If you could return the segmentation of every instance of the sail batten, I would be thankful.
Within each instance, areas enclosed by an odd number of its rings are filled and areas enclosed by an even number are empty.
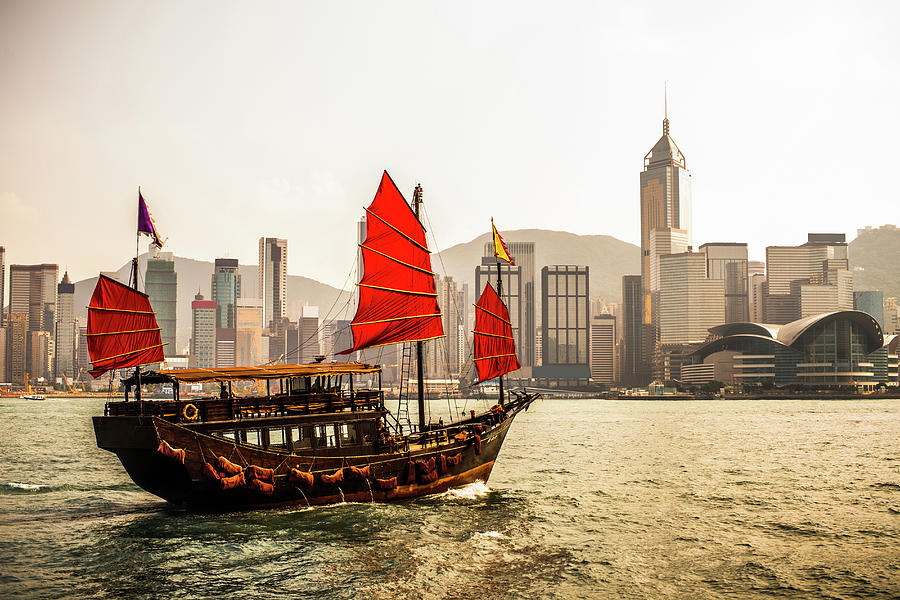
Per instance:
[[[424,228],[385,170],[374,200],[366,209],[366,239],[360,246],[364,274],[358,284],[359,300],[356,314],[351,323],[353,346],[339,354],[346,354],[366,348],[394,343],[424,340],[444,336],[435,283]]]
[[[102,275],[99,278],[88,307],[87,343],[92,366],[91,374],[96,378],[110,370],[164,362],[160,330],[147,295]]]
[[[476,320],[474,334],[474,360],[478,374],[478,382],[495,378],[520,368],[516,354],[515,343],[508,310],[491,284],[487,283],[476,305]]]

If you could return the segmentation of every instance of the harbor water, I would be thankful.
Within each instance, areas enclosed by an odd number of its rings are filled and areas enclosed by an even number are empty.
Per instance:
[[[459,598],[900,598],[900,400],[814,401],[642,401],[540,400],[515,421],[487,485],[478,483],[432,497],[392,505],[358,504],[207,514],[180,511],[134,486],[114,455],[96,448],[89,416],[103,413],[103,399],[49,399],[43,402],[0,398],[0,598]],[[435,415],[447,401],[434,402]]]

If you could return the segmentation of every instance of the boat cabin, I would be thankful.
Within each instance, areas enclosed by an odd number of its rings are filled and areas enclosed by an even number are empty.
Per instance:
[[[105,416],[155,416],[197,432],[220,437],[272,451],[290,453],[314,452],[318,455],[342,455],[353,449],[378,443],[387,412],[384,406],[380,367],[359,363],[334,363],[330,364],[282,365],[212,369],[204,368],[150,371],[133,375],[123,381],[126,400],[106,403]],[[219,383],[218,393],[210,395],[182,395],[189,384]],[[162,383],[164,388],[171,386],[171,398],[147,398],[139,386]],[[377,388],[356,388],[354,377],[376,374]]]

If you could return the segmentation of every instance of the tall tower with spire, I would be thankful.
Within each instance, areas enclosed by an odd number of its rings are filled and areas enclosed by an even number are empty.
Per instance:
[[[643,323],[642,362],[648,367],[657,337],[657,320],[658,298],[655,294],[653,272],[658,265],[659,255],[683,251],[692,244],[691,233],[691,175],[686,166],[686,160],[670,133],[670,123],[668,118],[666,97],[661,137],[644,158],[644,165],[640,177],[641,243],[642,258],[641,273],[643,292],[642,319]]]

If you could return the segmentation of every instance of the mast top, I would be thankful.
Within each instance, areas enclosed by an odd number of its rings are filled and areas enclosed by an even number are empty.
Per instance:
[[[420,210],[419,208],[423,201],[423,190],[422,186],[419,182],[414,189],[412,204],[413,202],[413,209],[417,218],[421,217],[420,216]]]

